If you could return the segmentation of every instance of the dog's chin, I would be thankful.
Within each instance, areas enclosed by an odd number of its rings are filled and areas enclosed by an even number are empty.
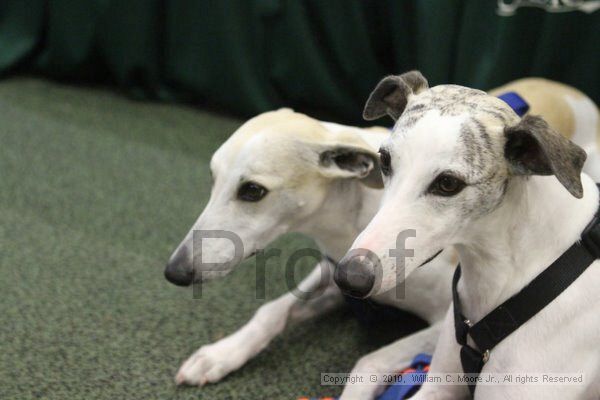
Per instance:
[[[442,253],[443,249],[441,249],[428,258],[417,267],[418,268],[422,267],[434,260],[438,256]]]
[[[193,280],[186,284],[178,284],[178,286],[189,286],[195,284],[199,284],[208,282],[220,279],[230,274],[239,264],[239,263],[232,266],[228,266],[225,268],[217,270],[205,271],[195,271],[193,275]],[[243,258],[241,262],[245,261],[254,256],[258,252],[254,251],[249,254]]]
[[[204,283],[220,279],[230,274],[234,269],[233,267],[228,269],[209,271],[203,271],[199,273],[194,274],[193,284],[197,284]]]

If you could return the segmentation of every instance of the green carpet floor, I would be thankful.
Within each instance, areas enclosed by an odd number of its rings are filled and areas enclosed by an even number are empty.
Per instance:
[[[300,395],[334,395],[341,388],[320,386],[320,371],[348,371],[360,355],[378,347],[373,333],[363,328],[344,310],[288,330],[262,354],[218,384],[200,388],[176,388],[172,378],[183,359],[201,345],[220,338],[241,326],[264,300],[255,300],[254,263],[251,259],[226,278],[204,285],[202,299],[193,299],[191,290],[175,287],[162,278],[164,263],[203,207],[209,195],[209,179],[206,166],[213,151],[233,132],[240,122],[184,107],[136,102],[104,90],[64,86],[33,79],[24,78],[0,81],[0,399],[293,399]],[[283,268],[273,259],[267,265],[267,299],[285,292]],[[287,235],[274,244],[288,252],[312,243],[298,235]],[[312,267],[307,259],[298,273],[305,273]]]

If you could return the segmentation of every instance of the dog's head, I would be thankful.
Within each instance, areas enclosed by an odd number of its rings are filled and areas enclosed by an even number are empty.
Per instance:
[[[213,185],[209,202],[189,232],[170,258],[164,274],[174,284],[184,285],[225,275],[257,250],[265,247],[279,235],[294,230],[321,207],[334,181],[359,180],[368,186],[382,187],[376,150],[354,133],[328,130],[318,121],[288,109],[262,114],[250,120],[237,130],[214,154],[210,163]]]
[[[381,208],[366,228],[358,237],[336,271],[336,281],[341,288],[358,297],[366,296],[392,288],[415,269],[430,262],[443,248],[459,243],[474,221],[491,213],[501,205],[511,183],[531,175],[554,175],[573,196],[580,198],[582,194],[580,174],[586,155],[584,151],[551,129],[540,117],[532,116],[518,117],[506,103],[481,91],[454,85],[443,85],[430,88],[420,72],[414,71],[398,76],[391,76],[382,80],[368,99],[363,116],[369,120],[388,115],[397,120],[393,132],[380,148],[380,161],[385,187]],[[398,267],[396,256],[410,256],[403,260],[404,268]],[[412,250],[413,254],[400,251],[406,238],[406,250]]]

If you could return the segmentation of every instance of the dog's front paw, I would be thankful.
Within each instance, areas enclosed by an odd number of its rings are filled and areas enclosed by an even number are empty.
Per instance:
[[[203,346],[198,350],[188,359],[183,363],[175,377],[175,382],[179,385],[183,384],[203,386],[207,383],[212,383],[217,382],[234,370],[238,369],[245,361],[236,355],[236,351],[228,346],[223,346],[221,341],[210,345]]]

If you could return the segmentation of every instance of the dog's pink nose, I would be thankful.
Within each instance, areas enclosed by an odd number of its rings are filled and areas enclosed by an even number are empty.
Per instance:
[[[335,270],[334,276],[334,280],[343,293],[356,298],[366,298],[371,291],[375,282],[375,269],[373,263],[366,257],[348,254],[339,262]]]
[[[166,279],[173,284],[180,286],[188,286],[194,282],[194,272],[189,258],[187,249],[183,246],[172,257],[167,264],[164,273]]]

